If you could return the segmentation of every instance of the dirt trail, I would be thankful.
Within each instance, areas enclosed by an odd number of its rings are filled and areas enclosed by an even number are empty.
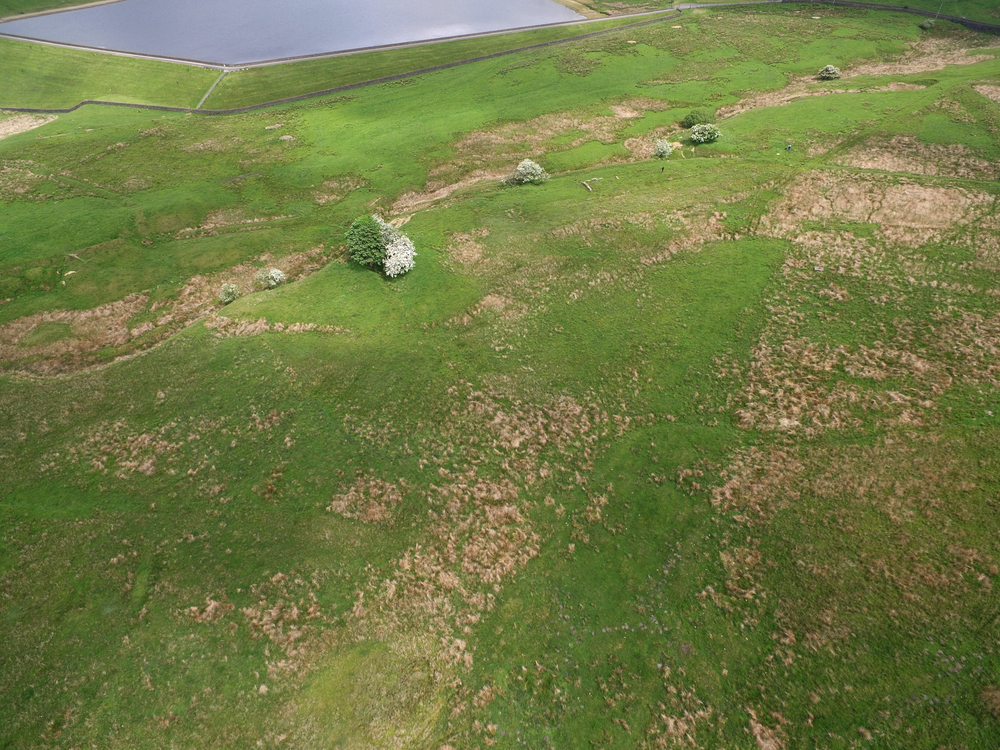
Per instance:
[[[406,193],[396,200],[392,207],[392,214],[396,215],[417,210],[431,203],[448,197],[457,190],[485,181],[503,179],[508,173],[494,171],[476,170],[460,181],[440,188],[434,191]]]

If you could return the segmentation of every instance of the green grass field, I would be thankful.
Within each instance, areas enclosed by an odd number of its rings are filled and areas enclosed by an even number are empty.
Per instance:
[[[0,618],[7,628],[0,659],[0,747],[578,748],[991,748],[1000,734],[997,508],[1000,320],[998,192],[1000,68],[996,40],[941,24],[928,33],[903,14],[776,6],[702,12],[671,21],[243,115],[218,117],[87,107],[0,140]],[[372,211],[396,220],[417,245],[416,269],[393,280],[349,262],[343,237],[353,218]],[[228,106],[364,74],[352,58],[228,75],[206,106]],[[722,139],[697,147],[676,123],[698,107],[716,109]],[[419,67],[447,52],[432,47],[378,57],[372,71]],[[529,157],[553,175],[540,185],[503,186],[499,178]],[[152,101],[171,96],[153,70],[118,91]],[[255,271],[280,267],[290,280],[272,291],[249,291]],[[139,69],[120,59],[89,79],[98,87]],[[216,299],[225,281],[246,292],[225,308]],[[681,144],[665,161],[650,156],[658,139]],[[825,63],[845,69],[838,82],[813,78]],[[188,101],[209,86],[188,69]]]

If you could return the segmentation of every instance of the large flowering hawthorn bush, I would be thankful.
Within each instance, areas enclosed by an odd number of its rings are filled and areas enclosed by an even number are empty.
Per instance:
[[[415,244],[403,233],[376,215],[358,217],[347,234],[348,246],[353,260],[369,267],[381,267],[387,276],[394,278],[415,268]]]

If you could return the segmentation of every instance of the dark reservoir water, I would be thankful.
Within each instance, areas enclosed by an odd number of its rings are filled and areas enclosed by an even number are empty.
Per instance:
[[[91,47],[230,65],[400,43],[577,20],[583,17],[553,0],[125,0],[110,4],[0,23],[0,33]]]

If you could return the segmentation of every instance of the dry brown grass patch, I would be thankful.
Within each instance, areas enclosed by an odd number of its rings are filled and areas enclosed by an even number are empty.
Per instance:
[[[642,97],[635,97],[609,106],[613,115],[594,115],[584,112],[568,112],[545,115],[525,121],[500,125],[489,129],[469,133],[455,144],[456,154],[451,162],[439,166],[430,172],[428,193],[447,187],[448,183],[461,183],[464,175],[474,175],[504,169],[499,176],[505,176],[518,162],[527,157],[539,157],[548,151],[570,149],[591,141],[609,144],[617,142],[623,129],[633,120],[642,117],[644,112],[666,109],[668,105],[661,101]],[[551,140],[568,135],[574,136],[571,140],[552,147]]]
[[[457,233],[452,236],[447,249],[449,257],[464,266],[471,266],[482,260],[485,247],[479,240],[489,235],[489,231],[485,228],[469,234]]]
[[[971,32],[956,34],[948,38],[928,37],[914,43],[897,61],[880,63],[866,63],[849,68],[844,72],[847,77],[867,75],[875,76],[898,75],[906,75],[944,69],[947,65],[968,65],[993,59],[991,55],[979,55],[969,54],[979,47],[987,46],[988,41]]]
[[[7,162],[0,165],[0,200],[7,201],[19,198],[23,199],[42,182],[47,179],[44,175],[40,175],[33,172],[23,163]]]
[[[634,159],[648,159],[653,157],[656,141],[665,139],[670,140],[674,149],[684,148],[682,144],[676,140],[680,135],[675,126],[662,126],[652,130],[642,136],[626,139],[623,144]]]
[[[404,497],[396,483],[389,483],[372,476],[365,475],[359,477],[351,487],[340,493],[333,496],[331,504],[327,507],[328,511],[337,513],[345,517],[359,520],[363,523],[387,523],[391,525],[393,512]],[[406,485],[400,479],[400,484],[405,489]]]
[[[978,616],[977,597],[989,597],[998,568],[991,545],[954,531],[953,519],[967,519],[978,492],[975,469],[963,455],[963,445],[911,434],[888,436],[871,446],[807,446],[741,451],[722,474],[724,483],[713,491],[713,507],[738,524],[724,538],[721,552],[727,576],[727,596],[711,592],[713,601],[727,610],[746,602],[762,607],[761,579],[767,568],[789,566],[788,575],[803,579],[802,586],[844,591],[844,596],[884,600],[895,616],[927,624],[933,616],[928,606],[945,609],[974,622]],[[816,652],[853,637],[845,618],[852,605],[834,596],[809,604],[787,601],[777,603],[786,630],[774,636],[783,658],[796,659],[804,650]],[[768,535],[776,516],[783,515],[782,529],[799,519],[802,535],[780,542],[786,553],[776,555],[772,547],[746,535]],[[857,539],[848,550],[830,540],[842,535]],[[763,560],[759,550],[772,549],[773,559]],[[873,522],[872,511],[884,520]]]
[[[368,181],[361,177],[352,175],[348,175],[324,181],[322,184],[322,191],[316,189],[313,194],[316,201],[319,205],[323,205],[329,202],[340,200],[350,193],[368,185]]]
[[[995,102],[1000,103],[1000,86],[992,84],[979,84],[972,87],[978,93]]]
[[[780,725],[776,728],[771,728],[758,721],[758,716],[756,712],[751,709],[746,709],[750,717],[750,724],[751,732],[758,750],[782,750],[786,747],[782,732]]]
[[[981,697],[985,705],[996,718],[1000,720],[1000,686],[994,685],[990,685],[982,692]]]
[[[323,644],[322,636],[330,619],[323,613],[315,593],[320,588],[322,576],[315,573],[307,580],[293,572],[288,574],[279,572],[262,583],[251,586],[251,591],[257,600],[256,605],[243,608],[241,612],[253,638],[266,637],[280,652],[267,661],[267,675],[271,680],[300,673],[309,668],[321,652]]]
[[[623,119],[637,119],[643,117],[643,113],[640,111],[631,107],[626,104],[619,104],[617,105],[612,105],[609,107],[616,117]]]
[[[12,116],[4,117],[0,117],[0,140],[24,132],[43,126],[58,118],[54,115],[44,115],[18,114]]]
[[[673,685],[670,681],[671,670],[667,668],[663,670],[665,694],[664,700],[651,707],[652,718],[646,728],[641,748],[661,750],[690,750],[712,746],[700,743],[713,741],[709,738],[717,735],[724,720],[713,708],[698,697],[694,688]]]
[[[235,136],[229,137],[219,137],[206,139],[187,146],[183,147],[184,151],[189,153],[208,152],[221,153],[236,149],[242,143],[242,139]]]
[[[949,229],[969,223],[993,202],[993,197],[985,193],[958,188],[919,184],[915,182],[868,176],[843,176],[820,171],[814,171],[804,175],[787,187],[783,197],[761,221],[763,232],[778,236],[794,236],[804,221],[824,221],[833,218],[845,221],[880,225],[880,236],[893,243],[914,247],[941,239]]]
[[[818,96],[875,93],[897,91],[912,91],[926,89],[924,85],[901,82],[894,82],[881,86],[866,87],[861,89],[843,89],[815,88],[816,80],[813,76],[793,78],[785,88],[775,91],[759,93],[731,105],[725,105],[717,110],[717,116],[722,120],[756,108],[785,106],[801,99]]]
[[[871,144],[857,148],[836,159],[836,163],[857,168],[909,173],[921,175],[959,177],[973,179],[996,179],[1000,172],[993,163],[972,155],[969,149],[961,144],[941,145],[920,143],[915,137],[898,135],[883,144]]]
[[[59,310],[26,316],[0,327],[0,362],[10,367],[45,374],[82,369],[95,363],[94,353],[110,346],[123,346],[132,342],[137,347],[147,348],[208,314],[208,327],[216,329],[219,335],[252,335],[269,331],[293,333],[309,331],[341,333],[343,328],[310,323],[270,324],[265,321],[237,321],[217,315],[219,289],[223,283],[233,283],[247,291],[253,290],[253,279],[262,260],[282,270],[291,281],[315,272],[327,262],[327,253],[321,245],[313,249],[289,255],[277,260],[269,255],[262,256],[257,263],[249,261],[222,272],[191,278],[173,298],[166,298],[149,305],[149,292],[135,293],[121,300],[83,311]],[[70,325],[71,336],[53,343],[27,346],[23,342],[40,324],[63,323]],[[144,313],[155,313],[155,317],[141,322],[133,322],[133,318]]]
[[[148,291],[131,295],[125,299],[83,311],[61,310],[39,313],[21,318],[0,327],[0,360],[9,364],[28,359],[33,360],[30,369],[37,372],[48,372],[90,361],[83,355],[110,346],[118,346],[126,343],[132,338],[128,320],[146,308],[148,301]],[[47,323],[64,323],[70,325],[71,337],[57,342],[32,346],[23,346],[21,342],[40,325]]]
[[[513,319],[523,315],[529,310],[528,306],[522,303],[518,303],[506,296],[495,293],[489,293],[466,313],[446,322],[450,325],[470,325],[475,318],[486,313],[491,313],[505,320]]]
[[[412,192],[401,195],[393,204],[392,213],[396,215],[412,211],[425,206],[430,203],[447,198],[456,191],[484,181],[498,181],[507,176],[507,172],[494,170],[476,170],[456,182],[422,192]]]
[[[215,600],[210,597],[206,597],[206,604],[203,608],[195,607],[190,607],[184,612],[197,623],[216,622],[226,616],[236,608],[228,602],[222,603]]]
[[[282,215],[266,217],[257,217],[249,216],[243,209],[219,209],[210,213],[198,227],[181,229],[174,235],[178,239],[184,239],[193,236],[208,236],[216,233],[215,230],[235,227],[254,228],[258,225],[265,224],[287,218],[289,215]]]

